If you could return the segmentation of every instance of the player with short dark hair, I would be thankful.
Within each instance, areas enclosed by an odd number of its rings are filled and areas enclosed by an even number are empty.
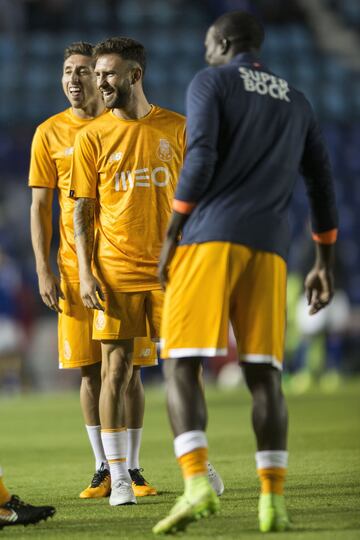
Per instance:
[[[74,42],[66,47],[64,50],[64,63],[70,57],[75,55],[79,55],[88,57],[92,59],[91,64],[94,68],[96,61],[94,55],[94,46],[88,42],[81,41],[77,42]]]
[[[110,462],[112,480],[111,505],[121,505],[135,502],[129,483],[128,473],[123,464],[123,457],[126,450],[126,433],[125,428],[129,426],[123,417],[124,403],[123,397],[131,370],[130,358],[133,339],[144,334],[146,327],[154,338],[158,337],[162,309],[163,295],[157,276],[157,263],[177,181],[185,150],[185,121],[183,116],[148,103],[143,90],[143,80],[146,63],[145,49],[139,42],[127,37],[110,38],[95,47],[97,82],[107,108],[111,110],[105,119],[100,118],[91,126],[79,135],[75,147],[72,176],[73,194],[77,199],[74,217],[81,282],[82,296],[85,306],[97,309],[93,330],[93,339],[101,341],[103,353],[100,416],[104,448]],[[220,477],[210,463],[207,464],[209,478],[218,495],[223,492],[224,486]],[[99,201],[99,225],[93,250],[93,223],[95,204]],[[91,273],[92,256],[96,274],[100,284]],[[139,472],[129,470],[134,485],[133,473],[139,476]],[[98,299],[105,299],[105,314],[101,303]]]
[[[59,367],[63,369],[79,368],[81,372],[80,401],[88,436],[95,458],[95,471],[90,485],[80,492],[80,498],[99,498],[108,496],[110,492],[110,475],[101,440],[99,412],[99,399],[101,383],[101,352],[99,343],[92,340],[93,312],[84,307],[80,297],[79,275],[74,240],[73,219],[74,201],[68,197],[73,149],[76,134],[96,118],[104,114],[105,109],[101,96],[96,86],[94,48],[90,43],[76,42],[65,48],[62,82],[64,92],[70,103],[69,108],[49,118],[38,127],[33,139],[29,178],[29,184],[32,188],[31,229],[40,293],[45,304],[50,308],[58,312],[58,333]],[[148,484],[141,474],[139,460],[144,412],[144,391],[140,374],[141,366],[151,366],[157,363],[156,345],[144,337],[136,341],[133,362],[133,372],[126,397],[128,424],[129,450],[126,462],[133,475],[134,489],[138,496],[155,495],[157,490]],[[52,232],[52,202],[55,189],[58,191],[60,206],[60,243],[58,255],[58,262],[61,278],[61,284],[50,268],[50,248]]]
[[[93,328],[93,338],[102,344],[102,383],[100,397],[100,415],[102,443],[110,466],[111,480],[110,505],[136,504],[126,463],[127,440],[124,398],[132,371],[132,353],[134,338],[145,336],[148,328],[152,338],[157,338],[159,334],[163,295],[157,276],[157,264],[162,240],[170,213],[173,196],[185,149],[185,118],[177,113],[149,104],[143,90],[143,77],[145,65],[145,52],[143,46],[133,39],[120,37],[106,40],[95,47],[97,83],[109,112],[81,131],[75,142],[71,180],[71,195],[76,198],[74,217],[76,247],[79,265],[81,297],[87,308],[96,309]],[[94,243],[94,228],[95,210],[97,203],[99,210],[97,215],[98,225]],[[97,278],[93,276],[92,261]]]
[[[333,253],[337,232],[337,214],[332,177],[326,149],[311,107],[304,96],[262,64],[258,56],[264,33],[261,24],[248,13],[230,12],[218,19],[208,30],[205,43],[206,59],[210,66],[196,74],[189,87],[187,97],[188,151],[175,196],[172,216],[161,255],[159,272],[162,283],[167,284],[161,333],[170,420],[175,438],[174,445],[184,478],[185,491],[168,516],[154,527],[154,533],[169,533],[184,529],[188,523],[217,511],[219,502],[206,477],[207,441],[205,433],[207,416],[206,405],[197,375],[201,358],[227,354],[229,321],[233,326],[245,379],[252,395],[253,405],[252,420],[257,443],[256,462],[261,485],[259,504],[259,525],[262,532],[287,530],[289,523],[283,493],[287,464],[287,410],[281,387],[286,305],[286,260],[290,237],[287,221],[287,211],[299,170],[305,179],[311,210],[313,237],[317,250],[314,266],[306,278],[305,286],[311,313],[316,313],[330,302],[333,294]]]
[[[139,42],[131,38],[125,37],[112,37],[114,38],[109,38],[102,42],[96,45],[94,52],[94,58],[97,59],[101,56],[109,54],[115,54],[119,56],[124,60],[128,61],[132,61],[139,65],[142,72],[142,76],[144,76],[146,68],[146,52],[144,46]]]

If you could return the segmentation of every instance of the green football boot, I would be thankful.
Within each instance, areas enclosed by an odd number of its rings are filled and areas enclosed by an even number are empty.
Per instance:
[[[156,524],[153,529],[153,533],[158,534],[174,534],[185,529],[190,523],[199,520],[217,512],[219,508],[219,500],[206,477],[202,477],[191,490],[186,490],[186,493],[179,498],[171,510],[168,516],[163,519]]]
[[[261,494],[259,501],[259,527],[261,532],[282,532],[290,529],[290,524],[285,505],[285,500],[283,495],[278,495],[270,493],[268,494]]]

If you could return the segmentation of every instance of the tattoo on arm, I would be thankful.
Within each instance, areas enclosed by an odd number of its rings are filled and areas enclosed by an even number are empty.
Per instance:
[[[76,200],[74,214],[74,233],[77,251],[79,259],[85,256],[86,262],[90,263],[92,256],[94,240],[94,222],[95,200],[88,198],[80,198]]]

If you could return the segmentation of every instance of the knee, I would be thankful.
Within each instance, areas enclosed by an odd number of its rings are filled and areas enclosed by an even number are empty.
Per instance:
[[[81,369],[81,381],[84,386],[89,389],[93,389],[98,388],[101,384],[101,368],[100,363],[90,366],[86,366]]]
[[[190,381],[199,379],[200,362],[198,359],[188,358],[181,358],[177,359],[172,359],[166,360],[163,364],[163,371],[165,379],[168,383],[172,380],[177,379],[184,381],[188,380]]]
[[[248,387],[254,398],[260,399],[264,399],[270,394],[280,397],[282,395],[281,382],[281,373],[275,368],[269,365],[252,365],[248,364],[243,367],[246,382]]]
[[[140,368],[136,366],[132,368],[132,373],[128,386],[128,391],[133,393],[137,390],[142,387],[141,374]]]
[[[132,371],[132,367],[131,363],[119,358],[115,362],[114,360],[107,362],[102,370],[102,384],[117,387],[115,388],[127,387],[131,379]]]

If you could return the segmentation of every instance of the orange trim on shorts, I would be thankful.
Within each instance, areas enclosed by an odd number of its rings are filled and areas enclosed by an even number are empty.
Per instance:
[[[318,243],[330,245],[335,243],[337,239],[338,229],[334,228],[334,229],[321,233],[313,233],[312,236],[313,240]]]
[[[173,202],[173,210],[180,213],[185,214],[189,214],[192,212],[196,205],[196,203],[192,203],[178,200],[174,199]]]
[[[101,432],[106,433],[114,433],[119,432],[126,431],[127,428],[125,427],[122,427],[118,428],[109,428],[101,429]]]

